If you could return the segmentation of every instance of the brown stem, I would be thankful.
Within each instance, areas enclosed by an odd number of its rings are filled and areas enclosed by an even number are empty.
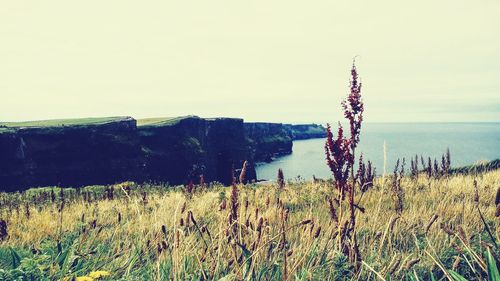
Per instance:
[[[495,245],[496,248],[498,248],[498,246],[494,237],[492,234],[490,229],[484,218],[480,209],[478,205],[476,205],[478,212],[483,223],[487,232]]]

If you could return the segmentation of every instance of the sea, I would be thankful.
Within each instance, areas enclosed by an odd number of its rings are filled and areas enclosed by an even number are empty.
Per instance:
[[[410,157],[423,156],[426,162],[428,157],[435,158],[441,163],[441,157],[449,148],[451,156],[451,166],[456,167],[474,164],[484,161],[489,161],[500,158],[500,122],[492,122],[490,123],[367,123],[363,124],[360,143],[356,151],[357,159],[362,153],[364,160],[370,160],[375,168],[377,175],[392,173],[397,159],[406,158],[406,170],[410,165]],[[258,180],[272,180],[276,179],[278,168],[282,169],[287,179],[301,179],[310,180],[314,177],[325,179],[331,177],[331,173],[326,164],[324,147],[325,139],[294,140],[292,154],[277,158],[269,163],[258,163],[256,168]],[[332,126],[332,130],[336,136],[335,126]],[[345,133],[349,130],[344,125]],[[386,153],[384,158],[384,145]]]

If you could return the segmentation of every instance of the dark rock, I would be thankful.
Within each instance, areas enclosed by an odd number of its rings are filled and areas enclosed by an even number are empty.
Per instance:
[[[292,139],[301,139],[315,137],[324,137],[324,127],[316,125],[285,125],[278,123],[243,123],[243,119],[227,118],[204,119],[194,116],[187,117],[146,119],[137,121],[130,117],[73,119],[10,123],[0,123],[0,191],[11,191],[40,186],[80,186],[98,184],[108,184],[130,180],[141,182],[147,181],[166,182],[173,184],[186,184],[190,181],[197,184],[202,174],[206,182],[218,181],[226,185],[231,184],[233,177],[237,179],[244,161],[248,161],[245,180],[249,182],[256,180],[254,162],[268,162],[279,156],[292,153]]]
[[[190,116],[171,123],[163,123],[151,124],[137,127],[145,157],[144,180],[167,181],[172,184],[187,183],[190,179],[196,184],[199,180],[199,176],[203,174],[206,181],[218,181],[224,184],[230,184],[232,181],[231,170],[240,168],[245,160],[252,160],[244,136],[242,119],[226,118],[204,119],[194,116]],[[255,179],[255,171],[252,164],[247,176],[250,180]]]
[[[259,162],[270,162],[276,157],[292,153],[293,142],[289,131],[280,123],[268,123],[256,122],[254,123],[245,123],[245,134],[252,151],[254,161]]]
[[[317,138],[325,138],[326,136],[326,130],[322,125],[314,124],[298,124],[300,125],[285,124],[284,126],[287,131],[289,131],[290,134],[294,141],[295,140],[299,140]]]
[[[136,121],[128,116],[124,118],[115,118],[108,122],[84,125],[39,127],[35,126],[16,127],[9,131],[0,133],[0,189],[9,191],[22,189],[30,187],[59,185],[64,186],[78,186],[94,184],[104,184],[127,180],[134,177],[141,163],[141,156],[139,142],[136,132]]]

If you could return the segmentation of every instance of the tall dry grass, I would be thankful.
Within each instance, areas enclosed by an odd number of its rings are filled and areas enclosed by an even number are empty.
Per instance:
[[[113,278],[146,278],[152,280],[196,278],[217,279],[226,276],[237,279],[330,279],[344,277],[349,278],[377,278],[389,275],[396,279],[410,274],[445,276],[448,269],[461,270],[470,276],[484,276],[485,269],[482,253],[489,247],[495,252],[494,243],[485,230],[485,225],[480,216],[479,209],[490,229],[494,239],[498,241],[499,225],[495,217],[497,188],[500,182],[500,170],[476,176],[456,176],[434,179],[421,175],[415,180],[404,176],[399,184],[405,193],[404,209],[399,213],[395,211],[390,184],[378,178],[361,199],[365,211],[358,214],[357,223],[359,248],[363,257],[363,265],[357,273],[343,254],[332,246],[336,229],[326,198],[332,198],[333,189],[330,182],[290,182],[283,188],[274,185],[254,186],[235,185],[230,188],[219,186],[198,190],[189,196],[180,189],[165,192],[163,187],[147,186],[147,197],[143,188],[132,184],[112,186],[102,190],[102,197],[88,201],[83,199],[85,192],[94,192],[95,187],[85,188],[71,198],[65,191],[65,203],[60,202],[60,195],[53,203],[49,195],[46,201],[30,201],[29,194],[34,196],[42,191],[31,191],[23,195],[1,194],[2,203],[16,196],[20,206],[30,203],[29,212],[3,205],[0,212],[8,227],[8,236],[0,244],[3,254],[8,248],[16,249],[28,259],[46,255],[55,259],[69,246],[75,265],[82,265],[76,270],[61,265],[49,267],[49,273],[59,277],[85,274],[93,270],[103,269],[113,273]],[[226,200],[229,206],[221,209],[220,204]],[[114,198],[109,198],[109,188],[113,189]],[[477,180],[477,193],[473,186]],[[58,254],[57,247],[63,248]]]

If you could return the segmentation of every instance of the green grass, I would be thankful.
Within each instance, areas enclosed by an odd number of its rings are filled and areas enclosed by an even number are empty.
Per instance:
[[[330,208],[325,199],[335,191],[329,181],[306,182],[298,180],[288,182],[283,190],[274,184],[237,186],[233,189],[215,184],[207,188],[199,186],[191,194],[181,187],[169,187],[164,185],[125,183],[109,186],[92,186],[79,189],[64,189],[64,197],[59,188],[31,189],[21,193],[0,193],[0,218],[4,219],[8,227],[8,237],[0,242],[0,280],[69,280],[76,276],[88,276],[101,269],[112,275],[99,280],[221,280],[283,280],[286,274],[289,280],[434,280],[499,280],[496,265],[499,222],[495,215],[495,198],[500,170],[476,175],[456,175],[434,179],[421,174],[417,179],[403,178],[402,185],[405,191],[404,211],[399,215],[393,210],[394,203],[390,195],[391,178],[377,178],[372,188],[363,195],[357,194],[356,199],[366,210],[358,214],[357,229],[363,263],[357,272],[344,254],[336,250],[336,226],[332,221]],[[227,220],[235,205],[237,217],[234,224]],[[486,222],[493,233],[493,240],[484,230]],[[281,235],[283,223],[287,224],[286,237]],[[443,231],[442,225],[448,226],[454,234]],[[430,217],[439,216],[434,224],[429,224]],[[474,179],[477,179],[477,196],[474,188]],[[487,222],[481,221],[479,209]],[[287,216],[286,223],[283,214],[285,208]],[[238,202],[232,206],[232,198]],[[107,196],[110,189],[113,196]]]
[[[137,119],[137,126],[144,127],[153,127],[171,125],[177,124],[180,121],[189,118],[194,117],[196,116],[181,116],[179,117],[163,117],[151,118]]]
[[[52,127],[75,126],[96,125],[100,125],[115,122],[123,119],[126,117],[99,117],[95,118],[87,118],[65,119],[41,120],[35,121],[13,122],[0,122],[0,127],[6,127],[0,129],[9,130],[9,128],[32,127]]]
[[[142,126],[155,125],[160,123],[167,122],[175,118],[176,117],[160,117],[156,118],[151,118],[137,119],[137,126]]]
[[[500,169],[500,159],[496,159],[492,161],[486,161],[477,163],[472,165],[454,168],[453,168],[449,171],[453,174],[468,174],[481,173],[490,171],[498,169]]]
[[[0,127],[0,134],[4,133],[15,132],[15,129],[11,128],[4,127]]]

